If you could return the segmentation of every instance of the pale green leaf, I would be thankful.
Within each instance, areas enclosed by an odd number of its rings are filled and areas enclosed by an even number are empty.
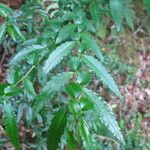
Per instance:
[[[63,60],[63,58],[69,54],[74,45],[74,42],[67,42],[62,44],[54,50],[49,56],[47,60],[45,61],[44,66],[42,72],[44,76],[50,71],[59,63]]]
[[[94,110],[93,110],[94,112],[105,126],[110,130],[115,137],[123,144],[125,144],[124,139],[120,131],[120,129],[114,115],[112,111],[107,104],[102,98],[98,96],[98,94],[92,91],[85,88],[83,90],[85,94],[89,100],[94,103]]]
[[[1,14],[5,17],[6,17],[10,14],[12,13],[12,9],[6,5],[2,3],[0,3],[0,14]]]
[[[115,24],[118,32],[119,31],[120,31],[123,19],[124,15],[124,11],[123,7],[122,0],[109,0],[110,10],[111,10],[111,14],[115,22]]]
[[[15,148],[17,150],[21,150],[20,147],[19,140],[19,136],[17,124],[17,120],[13,107],[8,104],[4,104],[3,108],[3,112],[4,118],[3,118],[6,131],[9,138],[11,142]]]
[[[29,79],[24,79],[23,81],[24,91],[25,91],[27,96],[33,98],[36,96],[36,92],[35,92],[33,84]]]
[[[33,46],[29,46],[25,48],[15,55],[13,59],[10,61],[10,65],[14,65],[15,64],[19,61],[25,58],[32,53],[36,51],[37,52],[38,51],[47,48],[45,46],[37,45],[31,45]]]
[[[73,33],[77,26],[74,24],[67,24],[67,25],[63,27],[60,31],[56,40],[56,43],[59,43],[65,40],[66,39]]]
[[[99,47],[99,46],[96,41],[92,36],[90,33],[83,33],[82,35],[82,39],[83,43],[87,46],[87,48],[94,51],[97,57],[101,60],[103,60],[103,56]]]
[[[82,57],[83,60],[92,70],[103,83],[108,86],[110,90],[114,92],[121,100],[123,99],[117,85],[112,77],[108,72],[104,66],[96,59],[94,57],[86,55],[83,55],[83,59]]]
[[[94,148],[92,143],[91,138],[90,132],[87,126],[83,120],[81,119],[79,126],[79,129],[80,135],[83,141],[83,144],[86,150],[92,150]]]
[[[62,89],[67,82],[68,84],[69,79],[72,77],[73,73],[71,72],[65,72],[67,73],[58,74],[55,76],[49,81],[47,83],[43,88],[40,93],[41,94],[37,96],[35,103],[33,107],[34,112],[38,112],[43,106],[45,102],[52,99],[56,93]]]
[[[2,24],[0,27],[0,45],[2,43],[6,30],[6,24]]]
[[[136,16],[135,17],[135,12],[133,8],[132,0],[125,0],[127,1],[123,1],[124,7],[124,16],[127,23],[129,27],[133,30],[134,28],[134,23]]]

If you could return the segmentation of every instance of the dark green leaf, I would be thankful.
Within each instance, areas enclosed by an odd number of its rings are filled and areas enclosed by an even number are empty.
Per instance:
[[[97,1],[93,1],[90,5],[90,13],[95,24],[96,28],[98,28],[100,23],[100,7],[98,2]]]
[[[144,4],[149,15],[150,15],[150,1],[148,0],[144,0]]]
[[[15,86],[9,86],[5,88],[4,92],[6,96],[15,96],[19,94],[20,92],[21,94],[21,89]]]
[[[79,72],[77,75],[77,83],[84,85],[89,84],[90,83],[92,79],[89,73],[84,71],[85,72]]]
[[[82,97],[81,99],[80,97],[79,103],[82,110],[82,111],[86,111],[92,109],[94,105],[89,99]]]
[[[80,85],[79,85],[75,83],[69,83],[66,87],[66,89],[69,95],[74,98],[78,98],[78,97],[81,93],[81,89]]]
[[[67,146],[68,146],[70,150],[77,150],[77,144],[75,139],[73,135],[73,132],[68,131],[66,136],[67,142]]]
[[[63,135],[65,127],[66,127],[67,121],[67,117],[68,115],[66,110],[64,109],[60,109],[55,115],[55,117],[54,117],[48,130],[47,140],[47,144],[48,150],[57,150],[58,146],[59,143],[62,135]]]
[[[5,83],[4,84],[0,84],[0,96],[1,96],[5,94],[4,91],[7,86],[9,86],[9,84]]]
[[[4,104],[3,109],[4,117],[3,121],[4,119],[4,122],[5,128],[9,138],[16,150],[21,150],[20,147],[19,140],[19,136],[17,124],[17,120],[16,116],[14,112],[14,109],[8,104]]]

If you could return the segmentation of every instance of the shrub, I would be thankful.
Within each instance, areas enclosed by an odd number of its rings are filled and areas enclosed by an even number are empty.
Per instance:
[[[124,140],[114,114],[107,104],[97,91],[93,91],[92,87],[94,78],[96,77],[123,102],[123,98],[116,83],[104,65],[105,55],[101,49],[97,41],[96,34],[106,22],[104,18],[112,18],[115,23],[116,32],[121,30],[124,18],[129,27],[133,30],[134,26],[135,14],[131,0],[121,1],[123,0],[96,0],[92,1],[88,0],[63,0],[53,1],[46,5],[42,0],[38,2],[28,0],[19,10],[14,11],[4,4],[0,4],[0,14],[5,20],[0,27],[0,42],[4,46],[5,42],[9,43],[10,47],[15,47],[17,52],[10,62],[7,79],[7,83],[0,85],[0,90],[4,119],[5,128],[9,138],[16,150],[21,149],[17,124],[22,119],[26,122],[27,126],[37,126],[41,121],[43,130],[40,130],[40,146],[42,150],[43,143],[47,142],[47,149],[51,150],[67,148],[72,150],[77,149],[83,149],[92,150],[101,149],[101,145],[98,139],[103,139],[104,136],[111,138],[125,146]],[[149,14],[149,1],[143,0]],[[42,141],[46,134],[47,139]]]

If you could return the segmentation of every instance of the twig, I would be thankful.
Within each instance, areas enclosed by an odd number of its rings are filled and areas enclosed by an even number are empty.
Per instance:
[[[26,75],[22,77],[14,86],[17,86],[20,82],[26,78],[35,67],[34,64],[29,71],[25,74]]]

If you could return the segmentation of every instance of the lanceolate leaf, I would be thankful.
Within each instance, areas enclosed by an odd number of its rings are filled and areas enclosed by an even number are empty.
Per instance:
[[[6,28],[6,24],[2,24],[0,27],[0,45],[2,41],[5,34]]]
[[[10,8],[6,5],[2,3],[0,3],[0,16],[1,14],[5,17],[6,17],[10,14],[12,13],[12,9]]]
[[[108,86],[110,90],[114,92],[121,100],[123,99],[117,85],[114,80],[103,65],[96,59],[91,56],[85,55],[83,55],[83,60],[92,70],[103,83]]]
[[[81,119],[79,126],[79,129],[80,135],[83,141],[84,146],[86,149],[87,150],[92,150],[94,148],[92,144],[91,137],[89,130],[84,121]]]
[[[68,55],[72,48],[73,48],[74,42],[67,42],[62,44],[54,50],[50,55],[48,59],[46,60],[42,71],[43,71],[43,75],[45,75],[56,66],[56,65],[62,61],[64,57]]]
[[[118,32],[119,31],[120,31],[123,19],[124,14],[123,11],[124,11],[123,7],[122,0],[109,0],[110,7],[111,11],[111,14],[115,22],[115,24]]]
[[[66,127],[68,114],[67,115],[67,111],[64,109],[60,109],[56,114],[52,121],[50,126],[48,130],[47,140],[47,144],[48,150],[57,150],[58,146],[59,143],[62,135],[63,135],[65,127]]]
[[[93,37],[92,37],[90,33],[83,33],[82,35],[82,39],[83,43],[87,46],[87,48],[94,51],[97,57],[101,60],[103,60],[103,56],[99,47],[97,43]]]
[[[4,118],[4,122],[6,131],[11,142],[15,148],[16,150],[20,150],[19,139],[18,129],[17,124],[17,119],[13,109],[12,106],[11,106],[8,104],[4,104],[3,110]]]
[[[37,45],[31,45],[33,46],[29,46],[20,51],[19,53],[15,55],[15,56],[10,62],[11,65],[13,65],[17,63],[19,61],[25,58],[30,54],[36,51],[43,50],[41,49],[47,48],[45,46]]]
[[[144,0],[144,4],[146,8],[149,15],[150,15],[150,0]]]
[[[72,77],[73,73],[71,72],[67,72],[65,73],[59,74],[54,77],[48,82],[47,83],[43,88],[40,93],[40,95],[38,95],[34,105],[33,108],[34,112],[38,112],[43,106],[45,102],[53,98],[53,97],[57,92],[61,90],[62,86],[63,88],[64,86],[69,80]]]
[[[35,92],[33,84],[29,79],[25,79],[23,82],[24,87],[24,91],[25,91],[27,96],[33,98],[36,96],[36,92]]]
[[[25,38],[22,34],[17,24],[13,21],[12,20],[12,25],[15,31],[22,40],[25,41]]]
[[[98,29],[100,22],[100,10],[99,3],[95,1],[93,1],[90,5],[90,13],[95,24]]]
[[[73,33],[77,26],[74,24],[69,24],[63,27],[58,35],[57,40],[56,38],[56,43],[59,43],[66,39]]]
[[[135,16],[135,12],[133,8],[132,0],[125,0],[127,1],[123,1],[124,7],[124,15],[127,23],[129,27],[133,30],[134,28],[134,22],[136,17]]]
[[[9,86],[9,84],[5,83],[4,84],[0,84],[0,96],[2,96],[6,93],[4,93],[5,88]]]
[[[113,134],[121,143],[125,144],[123,137],[120,131],[120,129],[117,122],[116,121],[115,117],[112,111],[107,104],[102,98],[98,96],[98,94],[85,88],[84,90],[83,90],[88,99],[90,99],[94,104],[94,111],[97,116],[98,116],[101,121]]]

